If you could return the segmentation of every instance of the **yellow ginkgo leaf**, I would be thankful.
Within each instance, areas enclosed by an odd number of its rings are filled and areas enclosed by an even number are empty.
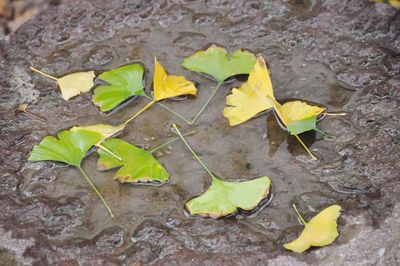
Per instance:
[[[82,93],[90,91],[94,84],[95,75],[94,71],[80,72],[73,73],[59,78],[54,77],[37,69],[30,67],[30,69],[44,76],[57,81],[64,99],[67,100]]]
[[[331,244],[337,237],[339,235],[337,229],[337,220],[340,215],[341,206],[337,205],[333,205],[326,208],[314,217],[307,223],[302,217],[295,206],[294,207],[299,218],[301,220],[305,227],[303,231],[299,237],[295,240],[283,246],[287,249],[299,253],[303,252],[312,246],[325,246]]]
[[[266,64],[263,58],[259,56],[253,69],[249,74],[247,82],[243,83],[239,89],[235,88],[232,90],[232,94],[227,96],[226,101],[227,106],[224,110],[224,116],[227,117],[231,126],[240,124],[250,119],[260,112],[264,111],[273,107],[270,99],[275,100],[272,85]]]
[[[153,85],[154,87],[154,99],[157,101],[168,98],[184,95],[196,95],[197,91],[195,86],[193,82],[186,80],[183,76],[179,76],[169,75],[167,73],[155,57],[154,83]]]

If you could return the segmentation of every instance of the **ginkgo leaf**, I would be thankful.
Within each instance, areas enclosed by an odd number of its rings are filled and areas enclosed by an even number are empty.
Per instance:
[[[295,240],[289,243],[284,245],[285,248],[291,250],[295,252],[300,253],[306,250],[312,246],[325,246],[331,244],[337,237],[339,235],[337,229],[337,220],[340,215],[341,206],[337,205],[333,205],[328,207],[322,211],[313,218],[307,223],[301,216],[296,209],[298,215],[305,227],[303,231],[299,237]]]
[[[248,74],[252,69],[255,63],[256,59],[252,53],[240,50],[234,52],[230,58],[227,52],[224,48],[213,45],[204,51],[199,51],[194,54],[188,58],[186,58],[182,64],[183,67],[187,69],[192,71],[204,73],[212,77],[220,83],[221,83],[230,77],[241,74]]]
[[[107,152],[102,150],[97,150],[100,157],[97,163],[97,169],[101,171],[109,170],[115,168],[121,167],[115,174],[114,179],[119,180],[122,184],[127,182],[131,183],[160,182],[166,182],[169,178],[169,174],[157,161],[150,153],[124,141],[119,139],[109,139],[103,142],[104,146],[122,159],[121,162]]]
[[[144,91],[143,80],[144,69],[142,65],[138,64],[133,64],[125,66],[109,71],[107,71],[99,75],[100,79],[108,83],[108,85],[99,86],[94,90],[94,94],[92,100],[100,109],[103,112],[109,111],[113,109],[123,102],[135,95],[144,95]]]
[[[225,181],[218,178],[213,174],[197,155],[181,133],[176,124],[173,124],[173,128],[186,146],[212,179],[212,183],[208,190],[201,195],[190,200],[185,204],[186,208],[191,215],[197,215],[214,218],[218,218],[237,213],[239,210],[250,211],[256,207],[265,199],[269,196],[271,180],[266,176],[260,177],[252,180],[244,181]]]
[[[291,101],[287,102],[282,105],[278,105],[275,109],[279,109],[279,110],[281,114],[277,113],[286,127],[291,123],[295,121],[299,121],[312,117],[317,117],[317,116],[325,111],[325,108],[319,107],[321,106],[311,105],[303,101],[295,100],[296,101]]]
[[[211,186],[203,194],[188,201],[185,205],[191,215],[197,215],[214,218],[218,218],[237,213],[240,210],[249,211],[257,207],[260,202],[269,196],[270,180],[268,177],[264,176],[252,180],[239,182],[224,181],[215,177],[213,179]]]
[[[37,68],[30,67],[30,69],[40,74],[56,81],[57,81],[64,99],[67,100],[82,93],[90,91],[94,84],[95,75],[94,71],[78,72],[66,75],[62,77],[58,78],[52,76],[48,74],[36,69]]]
[[[312,116],[310,117],[305,119],[292,122],[287,125],[287,128],[291,135],[297,135],[311,130],[315,130],[316,128],[316,122],[317,118],[316,116]]]
[[[102,136],[99,133],[80,129],[81,130],[67,131],[69,130],[63,131],[58,134],[58,139],[52,136],[45,137],[40,143],[35,145],[28,159],[30,161],[56,161],[66,163],[73,166],[80,167],[81,162],[88,150],[100,140]]]
[[[154,88],[154,98],[157,102],[163,99],[170,98],[183,95],[196,95],[197,91],[195,86],[193,82],[187,80],[182,76],[168,75],[165,70],[155,57],[154,84],[153,83]]]
[[[46,136],[40,143],[35,145],[28,159],[30,161],[56,161],[66,163],[75,167],[78,168],[84,177],[101,200],[108,211],[111,217],[114,217],[113,213],[100,192],[89,177],[84,171],[81,166],[81,163],[84,157],[90,148],[101,140],[102,136],[100,133],[94,131],[90,131],[82,129],[78,129],[74,130],[69,130],[63,131],[58,134],[58,139],[52,136]]]
[[[95,124],[97,125],[83,126],[79,126],[73,127],[70,129],[71,131],[82,130],[93,131],[98,133],[102,136],[99,142],[95,144],[99,144],[102,142],[106,139],[111,137],[124,130],[125,126],[125,124],[118,125],[116,126],[105,124]]]
[[[227,108],[226,106],[223,113],[225,117],[227,117],[231,126],[234,126],[242,123],[250,119],[260,112],[264,111],[273,107],[271,103],[270,99],[275,99],[271,82],[266,64],[262,57],[258,57],[253,69],[250,72],[247,82],[243,83],[239,89],[233,87],[232,93],[226,97]],[[268,95],[271,98],[267,98]]]

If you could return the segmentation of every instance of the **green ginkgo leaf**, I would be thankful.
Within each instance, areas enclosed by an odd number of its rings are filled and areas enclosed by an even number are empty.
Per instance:
[[[77,167],[106,207],[111,217],[114,217],[113,213],[100,192],[89,177],[84,171],[81,166],[82,161],[89,149],[102,139],[102,135],[97,132],[80,129],[73,130],[69,130],[63,131],[58,134],[58,139],[52,136],[46,136],[40,143],[35,145],[28,159],[30,161],[36,162],[37,161],[56,161],[65,163]]]
[[[213,45],[204,51],[199,51],[184,60],[182,66],[187,69],[192,71],[204,73],[212,77],[221,83],[230,77],[241,74],[248,74],[253,68],[256,61],[256,57],[252,53],[240,50],[234,52],[231,57],[228,56],[228,52],[224,48]]]
[[[236,214],[239,210],[250,211],[259,205],[263,200],[268,198],[270,194],[270,179],[266,176],[260,177],[252,180],[244,181],[225,181],[218,178],[214,175],[196,154],[179,130],[175,123],[173,124],[173,128],[190,151],[203,168],[210,176],[212,179],[212,183],[208,190],[201,195],[190,200],[185,204],[186,208],[191,215],[199,215],[204,217],[219,218],[232,214]]]
[[[119,139],[109,139],[103,142],[103,146],[122,159],[120,160],[117,159],[108,152],[101,149],[97,150],[100,157],[97,163],[97,169],[101,171],[109,170],[114,168],[121,167],[115,174],[114,179],[118,180],[122,183],[134,183],[161,182],[159,183],[166,182],[169,178],[169,174],[158,162],[152,155],[151,153],[136,147],[131,144]]]
[[[46,136],[40,143],[35,145],[28,159],[30,161],[56,161],[65,163],[79,168],[82,160],[89,149],[102,139],[101,134],[92,131],[82,130],[66,131],[59,132],[58,139],[52,136]]]
[[[113,109],[126,100],[133,96],[138,95],[144,95],[144,90],[143,79],[144,69],[142,65],[138,64],[134,64],[125,66],[109,71],[107,71],[99,75],[100,79],[108,83],[108,85],[99,86],[94,90],[94,94],[92,100],[96,105],[100,107],[100,110],[104,112],[109,111]]]
[[[190,200],[184,205],[191,215],[197,215],[214,218],[218,218],[237,213],[240,210],[250,211],[257,207],[260,202],[269,196],[270,180],[266,175],[252,180],[239,182],[224,181],[215,177],[214,177],[211,185],[206,192],[201,195]]]
[[[297,135],[311,130],[315,130],[316,129],[316,125],[317,115],[316,117],[315,115],[308,118],[302,120],[294,121],[287,125],[287,128],[291,135]]]

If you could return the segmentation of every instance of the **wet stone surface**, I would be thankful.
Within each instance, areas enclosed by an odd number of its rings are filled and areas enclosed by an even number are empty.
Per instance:
[[[158,265],[308,265],[399,265],[400,174],[399,163],[400,120],[400,14],[390,7],[362,0],[246,1],[172,1],[77,1],[51,8],[24,25],[15,33],[0,40],[0,133],[0,226],[0,258],[10,265],[130,265],[134,263]],[[224,85],[194,128],[197,133],[188,139],[216,175],[226,179],[248,179],[267,174],[273,183],[274,198],[270,204],[255,215],[245,218],[214,220],[186,217],[183,208],[184,202],[205,190],[211,181],[179,141],[158,158],[171,174],[169,183],[160,187],[120,185],[112,179],[112,172],[100,173],[95,170],[96,155],[92,154],[85,161],[83,166],[98,186],[114,210],[116,218],[110,219],[100,202],[76,170],[56,163],[26,163],[27,157],[33,146],[45,136],[73,126],[100,123],[116,124],[144,105],[146,100],[140,99],[111,116],[101,116],[87,93],[65,103],[55,83],[27,70],[31,65],[58,76],[76,71],[93,69],[100,72],[134,62],[141,62],[147,67],[146,88],[151,86],[153,55],[157,57],[170,73],[179,73],[200,84],[198,98],[165,102],[168,106],[188,117],[193,116],[207,98],[214,83],[178,67],[184,58],[211,43],[223,45],[231,50],[243,47],[264,55],[271,69],[272,80],[278,98],[298,97],[326,105],[330,111],[346,111],[350,115],[343,117],[328,117],[319,123],[320,128],[336,136],[335,140],[328,140],[317,134],[306,134],[304,138],[318,157],[318,162],[311,161],[298,143],[279,128],[270,116],[262,116],[236,127],[230,127],[222,114],[225,98],[231,87],[240,85],[239,81]],[[291,206],[295,202],[307,220],[327,205],[337,203],[343,206],[343,214],[339,221],[341,235],[332,246],[297,255],[285,251],[281,244],[294,238],[301,229]],[[132,143],[152,148],[164,142],[173,135],[170,130],[172,123],[180,123],[184,132],[192,129],[155,105],[128,127],[121,138]],[[47,118],[46,124],[14,110],[20,103],[29,103],[30,111]]]

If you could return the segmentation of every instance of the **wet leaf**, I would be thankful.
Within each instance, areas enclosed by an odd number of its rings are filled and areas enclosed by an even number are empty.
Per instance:
[[[104,141],[104,140],[113,136],[124,130],[125,126],[124,124],[123,124],[116,126],[105,124],[95,124],[97,125],[83,126],[73,127],[70,129],[71,131],[82,130],[93,131],[98,133],[101,134],[101,138],[99,142],[95,144],[99,144]]]
[[[312,246],[325,246],[331,244],[337,237],[339,235],[337,229],[337,220],[340,215],[341,206],[337,205],[333,205],[328,207],[315,216],[311,221],[307,223],[296,210],[300,220],[301,220],[305,227],[303,231],[299,237],[295,240],[289,243],[284,245],[285,248],[295,252],[300,253],[306,250]]]
[[[295,121],[287,125],[287,128],[291,135],[297,135],[311,130],[315,130],[316,128],[316,116],[311,116],[311,117],[301,120]]]
[[[134,64],[125,66],[109,71],[107,71],[99,75],[100,79],[108,83],[108,85],[98,87],[94,90],[94,94],[92,100],[99,107],[102,112],[110,111],[126,100],[133,96],[138,95],[144,95],[144,91],[143,80],[144,69],[142,65],[138,64]]]
[[[197,91],[195,86],[193,82],[187,80],[182,76],[168,75],[165,70],[155,57],[154,83],[154,98],[157,102],[163,99],[170,98],[183,95],[196,95]]]
[[[122,159],[121,162],[104,150],[97,150],[100,157],[97,163],[97,169],[101,171],[109,170],[115,168],[121,167],[115,174],[114,179],[119,180],[122,184],[127,182],[132,183],[155,182],[153,181],[164,182],[169,179],[169,174],[150,153],[124,141],[119,139],[109,139],[103,142],[104,146]]]
[[[231,214],[235,214],[239,209],[249,211],[253,209],[264,199],[269,195],[270,181],[268,177],[264,176],[252,180],[239,182],[228,181],[224,181],[215,177],[213,179],[211,186],[203,194],[188,201],[185,205],[191,215],[197,215],[214,218],[220,218]]]
[[[40,143],[35,145],[28,159],[30,161],[56,161],[61,162],[78,167],[79,168],[82,160],[89,149],[98,142],[99,142],[102,136],[98,133],[80,129],[82,130],[68,131],[69,130],[63,131],[58,134],[58,139],[52,136],[46,136]]]
[[[252,70],[256,60],[255,56],[252,53],[240,50],[234,52],[230,58],[227,52],[224,48],[213,45],[204,51],[199,51],[190,57],[185,59],[182,65],[185,68],[192,71],[204,73],[212,77],[220,83],[221,83],[230,77],[241,74],[248,74]]]
[[[301,121],[306,119],[310,119],[311,117],[315,117],[315,118],[320,114],[325,111],[325,108],[319,107],[320,106],[311,105],[307,103],[302,101],[296,100],[297,101],[293,101],[287,102],[282,105],[277,105],[275,109],[279,109],[279,110],[281,114],[278,113],[279,116],[284,123],[286,127],[290,124],[296,121]]]
[[[64,99],[67,100],[82,93],[90,91],[94,84],[95,75],[94,71],[80,72],[73,73],[59,78],[54,77],[48,74],[36,69],[31,66],[31,70],[32,70],[40,74],[56,81],[57,81]]]
[[[270,100],[267,96],[275,99],[271,82],[266,64],[262,57],[258,57],[253,69],[251,70],[247,82],[243,83],[239,89],[235,88],[232,89],[232,94],[227,96],[226,101],[227,106],[224,110],[224,116],[228,118],[230,125],[233,126],[240,124],[250,119],[260,112],[264,111],[273,107]]]

